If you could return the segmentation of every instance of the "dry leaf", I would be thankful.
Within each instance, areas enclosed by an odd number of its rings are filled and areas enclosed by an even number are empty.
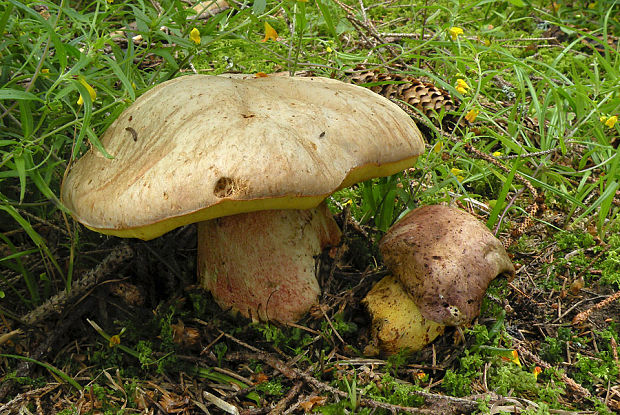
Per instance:
[[[264,372],[259,372],[252,375],[251,378],[254,383],[254,384],[258,384],[266,382],[270,379],[269,378]]]
[[[327,397],[319,396],[311,396],[309,399],[299,404],[304,410],[305,412],[309,412],[316,406],[321,406],[325,404],[327,400]]]

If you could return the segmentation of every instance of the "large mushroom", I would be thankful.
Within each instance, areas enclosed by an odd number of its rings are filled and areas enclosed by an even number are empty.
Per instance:
[[[394,274],[377,283],[363,301],[373,318],[372,334],[374,343],[384,354],[391,354],[403,349],[419,350],[439,335],[445,326],[459,326],[470,323],[479,313],[482,300],[490,282],[500,274],[512,279],[515,273],[514,267],[501,243],[484,225],[471,215],[461,210],[441,205],[430,205],[415,209],[390,228],[380,243],[380,251],[387,267]],[[397,304],[395,298],[401,299]]]
[[[364,88],[321,77],[301,78],[282,76],[196,76],[181,77],[158,85],[140,97],[113,122],[100,141],[113,158],[106,158],[99,150],[91,149],[72,165],[62,185],[61,198],[76,219],[92,230],[115,236],[152,239],[180,226],[198,222],[198,272],[201,283],[223,308],[236,310],[253,319],[287,322],[298,320],[316,301],[320,291],[315,275],[315,258],[326,245],[338,243],[340,231],[322,201],[334,191],[371,178],[390,175],[412,166],[425,147],[420,132],[405,112],[392,102]]]

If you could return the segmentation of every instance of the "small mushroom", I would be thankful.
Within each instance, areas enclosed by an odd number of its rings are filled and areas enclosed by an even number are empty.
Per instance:
[[[76,219],[92,230],[115,236],[152,239],[180,226],[198,222],[198,277],[203,287],[211,291],[217,304],[254,319],[287,322],[298,320],[317,300],[320,291],[315,275],[315,258],[326,245],[339,243],[340,230],[322,201],[334,191],[374,177],[388,176],[413,165],[425,147],[419,131],[409,116],[394,103],[364,88],[325,78],[239,75],[214,76],[196,75],[176,78],[156,86],[139,98],[112,123],[100,140],[113,159],[92,148],[72,165],[62,185],[61,199]]]
[[[440,334],[440,330],[429,322],[443,326],[458,326],[470,323],[479,313],[482,300],[490,282],[500,274],[512,279],[515,273],[514,267],[500,241],[477,219],[464,211],[441,205],[429,205],[413,210],[388,230],[380,243],[380,250],[386,265],[396,278],[387,277],[371,290],[364,301],[373,319],[373,336],[379,347],[386,355],[406,347],[417,351]],[[406,294],[411,301],[402,301],[403,313],[414,315],[414,329],[403,329],[407,324],[391,320],[386,321],[383,315],[398,315],[397,309],[401,306],[392,301],[381,299],[380,290],[389,291],[392,298]],[[388,331],[395,340],[385,341]]]

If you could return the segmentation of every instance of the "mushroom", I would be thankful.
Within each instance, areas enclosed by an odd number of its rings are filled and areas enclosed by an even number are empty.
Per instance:
[[[255,77],[251,75],[219,76],[196,75],[180,77],[160,84],[141,96],[112,123],[101,139],[102,144],[114,158],[106,158],[99,150],[91,149],[71,166],[62,185],[61,199],[76,219],[92,230],[115,236],[152,239],[180,226],[198,222],[198,278],[221,307],[235,310],[252,319],[288,322],[297,320],[316,302],[320,291],[315,275],[315,258],[327,244],[338,244],[340,230],[322,201],[334,191],[371,178],[390,175],[412,166],[425,147],[420,132],[408,115],[392,102],[364,88],[321,77],[301,78],[282,76]]]
[[[514,267],[500,241],[477,219],[464,211],[441,205],[430,205],[415,209],[390,228],[380,242],[380,251],[387,267],[397,278],[390,276],[378,283],[368,294],[364,302],[373,319],[372,336],[380,350],[387,355],[407,347],[414,351],[422,348],[441,333],[439,326],[459,326],[470,323],[479,313],[482,300],[490,282],[500,274],[512,279],[515,274]],[[396,320],[385,317],[405,313],[414,316],[409,320]],[[387,300],[399,297],[411,299],[398,304]]]

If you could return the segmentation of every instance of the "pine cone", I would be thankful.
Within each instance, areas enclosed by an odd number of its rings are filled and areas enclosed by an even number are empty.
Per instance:
[[[457,106],[448,92],[437,87],[433,83],[423,81],[410,75],[387,73],[381,73],[377,71],[371,71],[351,76],[351,81],[356,84],[382,83],[379,85],[368,86],[372,91],[381,95],[389,99],[397,99],[405,102],[418,109],[427,116],[430,117],[444,109],[448,111],[454,110]]]

